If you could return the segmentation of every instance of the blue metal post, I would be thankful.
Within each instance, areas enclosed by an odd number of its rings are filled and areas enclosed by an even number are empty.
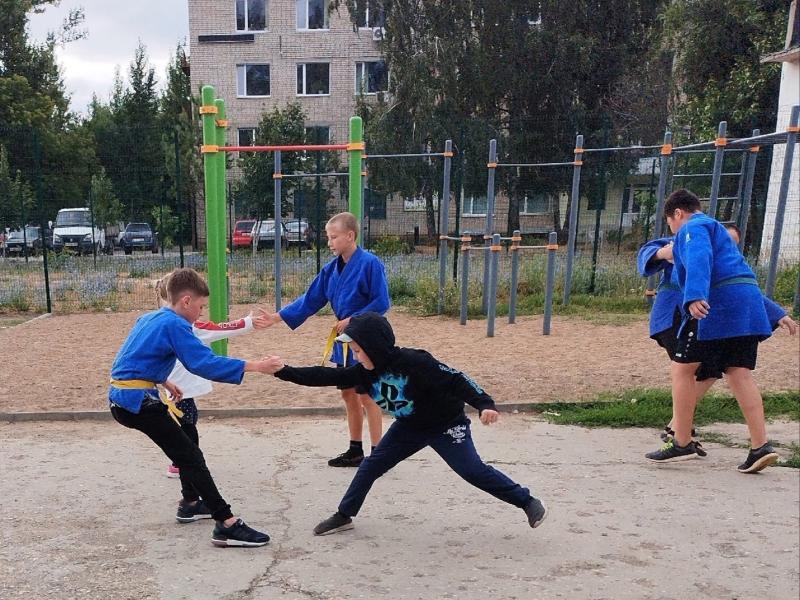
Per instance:
[[[543,335],[550,335],[554,289],[555,275],[555,265],[556,251],[558,248],[556,232],[550,232],[548,240],[546,278],[544,313],[543,326]]]
[[[580,206],[580,181],[583,152],[583,135],[577,135],[576,141],[574,165],[571,196],[571,208],[569,218],[569,233],[563,297],[563,306],[569,305],[571,291],[574,259],[577,234],[577,230],[578,214]]]
[[[452,140],[446,140],[445,144],[443,173],[443,191],[440,200],[440,223],[439,230],[440,238],[439,261],[439,285],[438,314],[442,314],[444,309],[444,301],[446,277],[446,268],[448,248],[448,241],[446,238],[449,231],[449,208],[452,153]]]
[[[490,291],[488,301],[487,328],[487,337],[494,337],[497,298],[498,280],[499,254],[501,248],[500,243],[500,234],[493,234],[489,251],[490,255],[486,257],[487,263],[490,259]]]
[[[509,305],[509,315],[508,320],[509,324],[514,324],[516,315],[517,294],[519,263],[519,247],[521,240],[521,231],[515,230],[512,236],[512,244],[510,249],[511,255],[511,275]]]
[[[715,151],[708,214],[711,218],[716,218],[718,206],[718,201],[721,177],[724,160],[724,153],[727,142],[726,138],[727,126],[727,121],[719,122],[717,139],[715,141]]]
[[[461,289],[460,324],[465,326],[467,321],[468,303],[469,275],[470,243],[472,238],[468,235],[464,234],[461,239],[462,264],[461,273],[462,284]]]
[[[744,253],[746,235],[751,205],[755,169],[759,150],[759,146],[751,146],[749,150],[745,155],[747,159],[746,164],[744,188],[739,213],[737,216],[737,224],[741,232],[740,240],[738,245],[741,252]],[[761,134],[759,129],[754,129],[752,133],[754,137]]]
[[[484,241],[487,248],[491,245],[491,238],[494,226],[493,222],[495,201],[495,176],[497,165],[497,143],[496,139],[490,140],[488,169],[487,188],[487,205],[486,228],[484,234]],[[488,249],[484,255],[484,271],[483,278],[482,311],[485,315],[488,309],[489,279],[489,256]]]
[[[281,151],[274,151],[274,222],[275,226],[274,231],[274,262],[275,284],[275,298],[276,312],[281,309],[281,222],[281,184],[282,180],[281,165]]]
[[[655,240],[663,236],[665,223],[664,218],[664,208],[667,184],[668,172],[673,158],[672,149],[672,136],[671,132],[667,131],[664,136],[664,142],[661,150],[659,172],[659,180],[656,195],[655,222],[654,231]],[[655,293],[655,276],[650,276],[647,281],[647,285],[645,294],[649,303],[653,304]]]

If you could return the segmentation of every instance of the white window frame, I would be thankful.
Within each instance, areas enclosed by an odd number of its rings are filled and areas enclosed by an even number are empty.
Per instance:
[[[255,127],[238,127],[237,130],[237,144],[235,144],[239,146],[250,145],[255,145],[255,140],[257,128]],[[243,131],[248,131],[252,132],[252,144],[243,144],[241,139],[241,135]]]
[[[547,194],[544,195],[547,202],[548,208],[542,211],[541,210],[533,211],[528,209],[528,200],[529,200],[527,193],[521,200],[520,207],[520,215],[528,216],[533,215],[537,215],[550,214],[553,209],[553,198],[551,195]],[[534,198],[529,198],[533,203],[535,200]]]
[[[374,92],[364,91],[360,90],[358,85],[359,77],[359,69],[362,71],[361,76],[362,81],[368,81],[367,64],[383,62],[385,67],[386,63],[384,59],[375,59],[373,60],[356,61],[355,65],[354,84],[356,96],[374,96],[380,93],[384,93],[388,92],[389,86],[389,73],[387,68],[386,85],[386,89]]]
[[[236,10],[237,0],[234,0],[234,10],[235,30],[238,32],[248,32],[252,33],[261,32],[265,32],[269,30],[269,0],[261,0],[264,4],[265,25],[263,29],[249,29],[249,0],[244,0],[244,21],[245,25],[244,29],[238,29],[238,16]]]
[[[331,75],[330,62],[320,61],[309,61],[311,62],[297,63],[295,67],[303,67],[303,78],[302,93],[296,91],[296,96],[301,97],[323,97],[330,96],[331,82]],[[306,66],[310,64],[324,64],[328,65],[328,93],[322,94],[312,94],[306,93],[307,83],[307,71]],[[297,90],[297,85],[294,89]]]
[[[364,24],[359,24],[358,27],[361,30],[373,30],[377,28],[385,28],[385,14],[384,17],[384,23],[380,25],[374,26],[369,26],[370,17],[369,6],[370,2],[367,0],[365,8],[364,20]]]
[[[270,63],[244,63],[236,65],[236,90],[237,98],[267,98],[271,97],[271,89],[272,85],[271,76],[272,75]],[[265,95],[255,95],[247,94],[246,85],[246,71],[248,66],[266,66],[269,74],[269,93]],[[245,89],[241,91],[239,87],[240,79],[240,69],[244,70],[241,80]]]
[[[325,15],[326,27],[320,28],[309,28],[309,9],[308,5],[310,0],[295,0],[295,26],[297,31],[307,32],[324,31],[330,31],[330,23],[329,0],[322,0],[324,5],[323,7]],[[303,27],[299,26],[298,20],[300,15],[297,11],[297,5],[301,2],[305,3],[305,21]]]
[[[472,195],[466,196],[465,194],[462,204],[462,217],[486,217],[488,212],[488,197]],[[476,198],[480,200],[481,198],[485,204],[484,212],[473,212]],[[467,210],[467,203],[469,203],[469,210]]]

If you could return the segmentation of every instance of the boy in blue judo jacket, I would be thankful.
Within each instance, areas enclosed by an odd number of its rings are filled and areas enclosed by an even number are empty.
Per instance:
[[[639,250],[637,257],[637,267],[641,276],[648,277],[661,272],[661,279],[657,288],[654,302],[651,308],[649,324],[650,337],[656,341],[667,353],[670,359],[673,360],[678,341],[677,334],[681,324],[681,304],[682,296],[679,285],[673,279],[673,237],[665,237],[646,242]],[[780,305],[763,295],[764,305],[773,328],[782,327],[788,330],[791,335],[797,334],[797,325]],[[707,391],[723,374],[719,370],[713,371],[703,364],[697,370],[695,390],[698,402]],[[737,245],[741,234],[737,226],[725,222],[724,227]],[[674,433],[671,420],[660,435],[665,443]],[[699,456],[705,456],[705,451],[697,441],[696,448]],[[695,432],[692,428],[691,436],[695,437]]]
[[[660,449],[645,456],[654,462],[672,462],[695,458],[699,455],[691,438],[692,421],[697,400],[696,389],[696,374],[702,362],[713,372],[724,373],[746,419],[751,439],[751,449],[745,461],[737,469],[744,473],[757,472],[774,463],[778,457],[767,439],[762,399],[751,373],[756,363],[758,343],[771,335],[772,329],[755,276],[722,224],[701,212],[699,199],[687,190],[678,190],[672,193],[665,204],[664,213],[670,229],[676,236],[672,247],[674,266],[673,280],[680,286],[683,319],[678,331],[677,344],[672,361],[672,392],[675,435]]]
[[[381,407],[394,416],[395,420],[376,448],[360,465],[336,512],[315,527],[314,535],[326,535],[353,528],[352,520],[358,513],[374,481],[398,464],[429,445],[461,477],[474,486],[524,511],[530,527],[537,528],[546,517],[547,509],[541,501],[530,494],[529,490],[482,461],[473,444],[469,421],[464,412],[465,402],[477,409],[481,423],[487,426],[498,421],[498,414],[493,399],[471,379],[461,372],[441,362],[424,350],[396,347],[393,329],[385,318],[369,311],[352,319],[339,339],[350,344],[360,363],[345,369],[286,366],[280,357],[270,357],[276,378],[306,386],[361,385]]]
[[[156,385],[162,385],[175,400],[180,400],[183,394],[177,386],[168,382],[167,378],[178,360],[192,373],[212,381],[240,384],[245,372],[269,372],[270,364],[262,360],[255,362],[217,356],[191,330],[208,302],[209,289],[201,277],[192,269],[177,269],[168,277],[167,290],[171,304],[139,318],[117,354],[111,370],[111,383],[108,396],[112,415],[123,426],[141,431],[151,439],[179,469],[183,496],[175,519],[181,524],[212,517],[216,522],[212,537],[213,545],[249,547],[266,545],[270,536],[249,527],[242,519],[234,517],[229,504],[222,498],[206,465],[203,454],[198,446],[181,428],[178,419],[182,414],[165,395],[161,395]]]
[[[384,267],[379,258],[357,246],[358,222],[353,214],[345,212],[333,216],[325,226],[329,247],[335,256],[318,274],[304,294],[277,313],[271,315],[272,324],[283,321],[294,330],[320,310],[329,302],[337,321],[329,336],[322,363],[329,360],[340,367],[352,366],[357,361],[348,347],[334,338],[342,333],[352,317],[368,311],[383,314],[391,307]],[[382,417],[380,408],[359,388],[339,387],[346,408],[350,440],[349,448],[343,453],[329,460],[328,465],[334,467],[357,467],[364,458],[362,435],[364,412],[366,412],[372,448],[376,447],[382,435]]]

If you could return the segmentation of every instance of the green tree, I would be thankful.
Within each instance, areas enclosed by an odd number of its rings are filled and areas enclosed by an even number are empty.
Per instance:
[[[100,167],[99,172],[91,177],[91,192],[92,196],[95,221],[102,227],[111,224],[115,224],[122,219],[124,211],[123,207],[118,198],[116,197],[111,180],[107,177],[104,169]]]

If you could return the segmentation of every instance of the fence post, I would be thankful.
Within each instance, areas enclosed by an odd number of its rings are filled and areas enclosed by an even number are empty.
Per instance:
[[[520,230],[514,230],[512,237],[512,244],[510,249],[511,255],[511,275],[509,305],[509,315],[508,320],[509,324],[514,324],[516,315],[517,292],[518,282],[519,260],[519,247],[521,240],[521,234]]]
[[[487,203],[486,228],[484,234],[484,243],[487,249],[484,254],[483,290],[482,291],[482,312],[487,315],[488,307],[488,298],[490,283],[490,270],[488,249],[491,245],[493,230],[494,226],[493,222],[495,199],[495,174],[497,166],[497,143],[496,139],[490,139],[487,184]]]
[[[468,303],[469,275],[469,263],[471,240],[471,236],[466,233],[461,236],[461,251],[463,255],[462,259],[461,280],[461,294],[460,317],[460,324],[465,326],[467,321]]]
[[[571,205],[569,219],[569,234],[567,252],[567,261],[565,271],[565,277],[563,297],[563,305],[567,306],[570,301],[574,260],[577,232],[578,215],[580,204],[580,182],[583,153],[583,144],[584,140],[583,135],[576,136],[576,144],[574,152],[574,164],[571,194]]]
[[[751,205],[754,177],[756,164],[760,147],[752,145],[747,153],[745,180],[739,214],[737,216],[737,224],[741,232],[739,243],[739,249],[744,254],[746,235]],[[752,133],[753,137],[760,135],[760,129],[754,129]]]
[[[35,185],[39,214],[40,227],[42,232],[43,248],[43,266],[45,287],[46,305],[47,313],[53,313],[49,274],[48,250],[46,244],[46,231],[47,221],[44,211],[44,204],[42,187],[41,164],[41,148],[38,136],[34,128],[31,133],[33,146],[35,175]]]
[[[275,286],[275,300],[276,312],[281,310],[282,283],[281,279],[282,275],[281,270],[281,223],[280,219],[281,211],[281,187],[282,180],[281,151],[277,149],[274,153],[274,171],[273,175],[274,183],[274,260]]]
[[[770,261],[765,291],[768,298],[773,298],[776,279],[779,254],[788,193],[792,170],[793,157],[798,133],[798,121],[800,117],[800,105],[794,105],[791,110],[785,149],[784,162],[781,181],[776,209],[775,222],[771,244]]]
[[[667,131],[664,136],[664,140],[660,154],[659,180],[656,195],[655,223],[654,230],[654,237],[657,239],[663,236],[664,220],[664,210],[666,187],[668,172],[672,158],[672,133]],[[652,275],[648,277],[645,295],[649,303],[652,304],[655,296],[655,276]]]
[[[555,260],[558,247],[556,231],[549,234],[547,251],[546,281],[543,326],[543,335],[550,335],[555,277]]]
[[[718,134],[714,143],[715,147],[715,151],[708,213],[709,216],[716,219],[719,193],[722,169],[724,161],[724,152],[727,142],[726,137],[727,125],[727,121],[720,121],[718,128]]]
[[[489,250],[490,256],[485,257],[487,260],[491,259],[490,270],[490,292],[488,300],[487,337],[494,337],[497,298],[498,280],[499,254],[501,249],[500,240],[500,234],[493,234]]]
[[[438,314],[442,314],[444,309],[444,301],[446,277],[446,270],[448,247],[448,241],[446,238],[449,232],[449,216],[450,182],[452,154],[452,140],[446,140],[444,152],[443,183],[443,191],[439,206],[440,210],[440,222],[439,229],[440,239],[439,262],[439,287]]]
[[[179,245],[180,267],[184,269],[184,242],[185,224],[183,214],[181,207],[181,190],[182,182],[181,177],[180,154],[178,128],[176,127],[173,132],[173,137],[175,160],[175,211],[178,216],[179,230]]]

